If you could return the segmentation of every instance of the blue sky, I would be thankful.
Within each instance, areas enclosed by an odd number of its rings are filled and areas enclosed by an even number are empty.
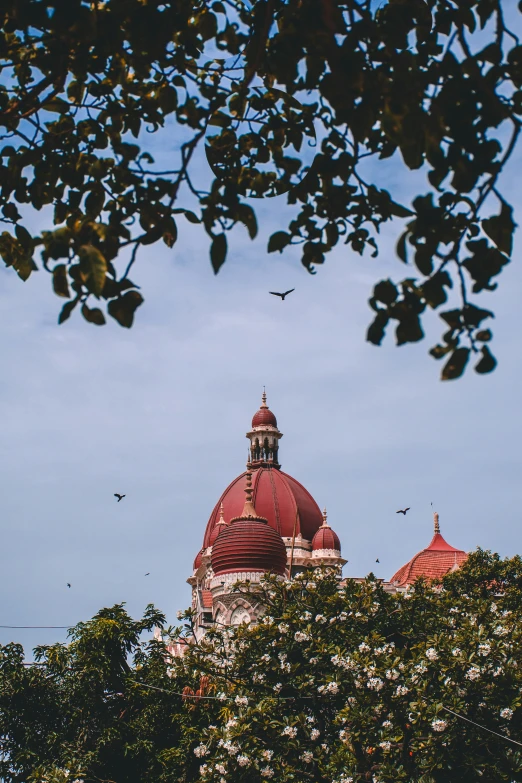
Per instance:
[[[284,198],[260,203],[260,237],[253,244],[241,229],[229,241],[229,259],[216,278],[209,264],[207,238],[188,222],[181,226],[179,243],[171,250],[159,245],[146,247],[132,273],[146,299],[130,332],[113,322],[99,329],[74,316],[60,328],[55,324],[61,303],[51,292],[49,276],[42,270],[24,284],[9,270],[0,271],[1,364],[0,401],[3,417],[0,454],[2,539],[0,577],[2,595],[0,625],[68,625],[87,619],[101,607],[124,601],[136,617],[152,601],[174,622],[176,610],[189,604],[188,578],[209,516],[222,490],[245,466],[247,442],[244,438],[264,386],[284,437],[279,451],[283,469],[299,480],[328,511],[329,521],[341,537],[346,575],[365,575],[371,570],[386,578],[430,540],[432,533],[431,501],[439,512],[442,532],[451,544],[469,550],[479,545],[508,556],[520,551],[520,390],[522,378],[519,302],[522,280],[519,233],[511,266],[501,275],[499,291],[476,301],[496,311],[494,350],[500,364],[492,376],[480,377],[471,371],[459,382],[440,383],[440,365],[426,354],[441,332],[437,316],[427,316],[427,340],[415,346],[395,347],[392,335],[380,349],[364,342],[371,313],[366,303],[374,283],[384,275],[399,278],[406,273],[394,252],[400,221],[383,231],[378,259],[357,256],[342,246],[312,278],[300,265],[297,254],[266,255],[266,242],[270,232],[284,227]],[[424,173],[409,174],[395,157],[372,168],[376,181],[406,203],[423,183]],[[0,642],[18,640],[30,647],[65,638],[65,631],[0,631]],[[521,152],[504,176],[504,190],[522,223],[519,178]],[[268,295],[268,290],[297,289],[284,303]],[[412,506],[406,518],[396,516],[396,509]],[[124,501],[116,503],[113,492],[126,493]]]

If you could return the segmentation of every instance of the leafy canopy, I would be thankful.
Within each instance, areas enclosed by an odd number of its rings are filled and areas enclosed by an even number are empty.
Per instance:
[[[442,588],[419,581],[407,595],[388,595],[372,575],[361,582],[340,580],[329,570],[307,572],[290,583],[268,577],[261,590],[266,613],[261,623],[227,629],[217,626],[198,643],[193,639],[193,613],[187,610],[184,629],[163,629],[165,643],[185,633],[191,641],[184,657],[171,659],[161,639],[144,640],[142,634],[165,619],[150,606],[141,622],[132,621],[120,605],[106,610],[72,630],[70,643],[36,649],[38,666],[23,666],[23,648],[13,644],[0,648],[0,772],[6,783],[33,781],[53,783],[153,780],[163,783],[248,783],[306,781],[317,783],[447,783],[522,781],[522,559],[505,559],[478,549],[458,571],[444,578]],[[248,594],[248,583],[236,588]]]
[[[6,229],[0,236],[0,255],[25,281],[40,263],[51,275],[55,294],[65,300],[58,320],[61,324],[78,308],[89,323],[104,325],[106,312],[124,327],[131,327],[143,297],[129,275],[140,249],[160,241],[173,248],[185,220],[200,225],[210,239],[210,260],[216,274],[226,260],[229,231],[242,223],[253,240],[258,233],[254,199],[279,195],[290,205],[291,219],[268,239],[268,253],[299,245],[303,264],[311,273],[339,243],[354,253],[376,252],[379,226],[393,218],[408,219],[397,244],[397,257],[408,267],[405,279],[378,281],[369,303],[375,314],[366,338],[378,346],[392,323],[398,345],[422,340],[425,311],[438,310],[444,323],[444,337],[429,353],[444,361],[443,379],[459,378],[473,354],[477,373],[489,373],[497,364],[489,348],[492,312],[477,305],[470,295],[496,289],[496,279],[510,259],[515,225],[512,208],[500,191],[500,176],[517,146],[522,112],[522,46],[505,21],[503,0],[391,0],[378,4],[367,0],[199,0],[0,0],[3,31],[0,35],[0,213]],[[366,162],[396,155],[408,170],[425,169],[428,189],[418,194],[407,209],[378,184],[376,165],[372,182]],[[156,166],[151,150],[157,139],[172,148],[168,169]],[[206,149],[210,176],[200,183],[194,167],[200,148]],[[43,209],[50,226],[39,234],[31,235],[35,212]],[[444,310],[452,287],[456,304]]]

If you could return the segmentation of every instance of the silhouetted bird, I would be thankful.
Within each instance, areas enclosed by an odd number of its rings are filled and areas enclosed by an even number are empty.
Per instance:
[[[410,507],[408,507],[402,510],[399,510],[396,512],[397,514],[402,513],[400,514],[406,515],[407,511],[410,510]]]
[[[114,496],[118,498],[117,502],[119,502],[127,495],[123,494],[123,495],[116,493],[114,493]]]
[[[380,560],[377,558],[375,562],[378,563],[380,563]]]
[[[269,292],[270,294],[281,297],[282,301],[284,301],[285,297],[290,293],[294,291],[296,289],[291,289],[283,293],[275,292]]]
[[[149,572],[144,575],[146,576],[150,575],[150,572]]]
[[[69,583],[67,583],[67,587],[70,588],[71,588],[71,584]]]

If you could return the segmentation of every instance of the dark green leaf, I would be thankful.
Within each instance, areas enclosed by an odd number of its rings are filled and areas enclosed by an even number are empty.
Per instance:
[[[268,251],[269,253],[277,251],[282,252],[284,248],[290,244],[291,240],[291,235],[286,232],[282,231],[278,231],[271,235],[269,239],[268,246]]]
[[[470,352],[470,348],[459,347],[453,351],[444,367],[442,371],[441,378],[443,380],[451,380],[459,378],[463,373],[469,359]]]
[[[84,318],[90,323],[100,326],[105,324],[105,318],[103,312],[98,308],[90,308],[84,303],[81,311]]]
[[[79,301],[78,297],[75,299],[65,303],[60,313],[58,320],[58,324],[62,324],[65,321],[70,317],[72,311]]]
[[[396,286],[390,279],[379,282],[379,283],[375,285],[373,294],[375,299],[385,304],[390,305],[397,299],[398,293]]]
[[[104,287],[107,270],[107,261],[99,249],[92,245],[85,245],[79,248],[80,266],[87,276],[87,282],[91,291],[97,296],[100,296]]]
[[[483,220],[481,224],[484,231],[495,243],[498,248],[508,256],[511,256],[513,243],[513,236],[516,225],[513,220],[513,211],[511,207],[503,201],[500,214]]]
[[[217,274],[224,263],[226,259],[227,251],[227,240],[226,235],[222,233],[213,238],[210,250],[210,256],[213,269],[215,274]]]
[[[491,353],[488,346],[484,345],[481,350],[482,354],[482,357],[474,368],[477,373],[482,374],[486,374],[491,372],[496,368],[497,362],[495,358]]]
[[[65,264],[58,264],[53,270],[53,288],[55,293],[59,296],[69,298],[70,294],[67,275],[67,268]]]
[[[385,334],[385,329],[388,323],[389,319],[388,315],[382,311],[376,314],[376,316],[374,320],[367,330],[367,335],[366,337],[367,341],[375,345],[380,345]]]
[[[144,300],[140,293],[136,291],[129,291],[123,295],[110,301],[107,308],[109,313],[122,327],[129,328],[132,326],[136,309],[141,305]]]
[[[483,330],[481,330],[477,332],[475,336],[477,340],[484,342],[489,342],[492,338],[492,334],[491,330],[487,329]]]

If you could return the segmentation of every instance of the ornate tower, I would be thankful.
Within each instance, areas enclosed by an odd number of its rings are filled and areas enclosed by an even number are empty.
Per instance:
[[[283,437],[277,426],[277,420],[274,414],[268,407],[266,401],[266,392],[263,390],[261,408],[253,415],[251,431],[247,432],[246,436],[250,441],[248,468],[269,467],[281,469],[278,459],[279,440]]]

